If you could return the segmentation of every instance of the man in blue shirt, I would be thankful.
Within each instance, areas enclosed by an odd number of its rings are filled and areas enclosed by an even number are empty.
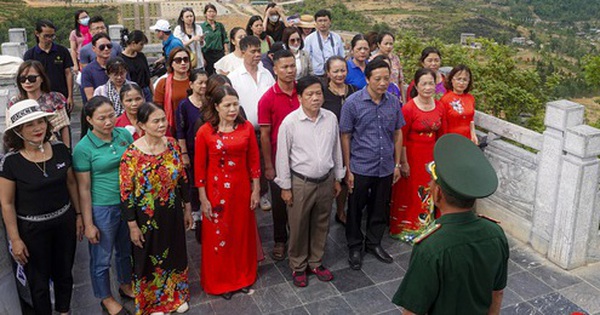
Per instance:
[[[185,48],[181,40],[175,37],[170,29],[170,25],[168,21],[163,19],[158,19],[156,24],[150,27],[151,31],[155,32],[156,38],[162,41],[163,47],[163,56],[156,61],[155,64],[162,62],[167,58],[168,58],[171,51],[173,49],[176,47],[180,47]]]
[[[398,99],[387,92],[390,79],[390,67],[385,61],[375,61],[368,64],[365,69],[367,86],[349,97],[342,108],[340,123],[340,127],[343,156],[349,193],[346,229],[346,234],[349,250],[349,264],[352,269],[360,271],[362,264],[362,253],[363,243],[366,251],[385,263],[392,263],[393,259],[380,245],[389,217],[389,207],[391,187],[400,177],[400,159],[402,152],[402,134],[401,129],[405,122]],[[367,215],[366,238],[361,231],[362,210],[367,206]]]
[[[96,55],[94,51],[91,42],[81,47],[80,51],[79,56],[80,61],[82,70],[88,64],[92,62],[96,59]],[[89,23],[89,27],[90,33],[92,37],[100,33],[107,33],[108,35],[108,30],[104,21],[101,16],[95,16],[90,19]],[[122,47],[118,41],[111,41],[113,46],[110,57],[115,57],[119,56],[122,51]],[[82,89],[82,95],[84,94]],[[85,99],[84,102],[85,105]]]
[[[339,34],[330,31],[331,25],[331,13],[327,10],[318,10],[315,15],[316,27],[317,31],[307,36],[304,42],[304,50],[309,53],[313,71],[315,75],[322,76],[326,75],[324,67],[326,60],[335,55],[342,57],[344,57],[344,44]]]

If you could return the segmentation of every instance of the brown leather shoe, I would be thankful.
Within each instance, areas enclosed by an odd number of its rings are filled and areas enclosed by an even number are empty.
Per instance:
[[[274,260],[280,261],[285,259],[285,243],[280,242],[276,242],[274,246],[272,251],[271,256]]]

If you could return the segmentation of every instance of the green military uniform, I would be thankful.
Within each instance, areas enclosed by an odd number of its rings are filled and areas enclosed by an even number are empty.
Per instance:
[[[509,251],[506,236],[498,223],[488,218],[478,216],[470,211],[442,215],[428,231],[415,241],[408,271],[394,297],[392,302],[416,314],[487,314],[492,302],[492,291],[500,291],[506,286]],[[459,135],[449,134],[439,139],[434,150],[434,162],[428,166],[433,178],[445,193],[462,200],[474,199],[489,196],[496,190],[498,181],[495,172],[481,151],[469,140]]]

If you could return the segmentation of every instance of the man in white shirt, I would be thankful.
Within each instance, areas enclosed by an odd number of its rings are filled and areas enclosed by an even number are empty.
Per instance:
[[[344,44],[340,35],[330,31],[331,25],[331,13],[327,10],[318,10],[315,15],[316,27],[317,31],[307,36],[304,42],[304,50],[309,53],[313,71],[315,75],[324,76],[325,72],[324,66],[327,59],[335,55],[342,57],[344,57]]]
[[[264,93],[275,84],[275,80],[269,71],[264,68],[260,63],[261,57],[261,43],[259,38],[255,36],[247,36],[240,40],[240,49],[242,50],[243,66],[231,72],[228,76],[232,83],[233,88],[238,92],[240,105],[244,108],[247,118],[253,125],[255,130],[259,131],[258,118],[258,102]]]
[[[231,80],[233,88],[236,90],[239,96],[239,103],[245,112],[247,120],[253,124],[258,142],[260,145],[260,128],[258,122],[258,103],[264,93],[268,90],[275,84],[275,80],[270,72],[263,67],[260,63],[261,57],[261,42],[259,38],[255,36],[246,36],[239,41],[240,48],[242,52],[243,66],[239,67],[228,74],[228,78]],[[268,184],[264,175],[261,178],[261,194],[260,207],[264,210],[270,210],[272,206],[267,196],[268,188]],[[264,165],[264,159],[261,155],[261,165]]]
[[[315,76],[307,76],[298,80],[297,91],[301,106],[285,117],[279,128],[276,161],[276,175],[275,181],[281,188],[281,196],[288,208],[289,237],[288,248],[289,263],[293,273],[293,284],[302,288],[308,284],[307,269],[316,275],[320,281],[329,281],[333,279],[332,273],[321,264],[328,232],[329,221],[333,200],[341,190],[340,182],[344,176],[341,147],[337,119],[333,112],[321,108],[324,101],[324,90],[320,80]]]

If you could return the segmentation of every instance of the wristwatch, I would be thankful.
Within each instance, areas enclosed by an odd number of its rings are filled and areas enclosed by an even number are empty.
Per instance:
[[[401,168],[401,164],[400,163],[396,163],[398,164],[395,164],[395,168]]]

